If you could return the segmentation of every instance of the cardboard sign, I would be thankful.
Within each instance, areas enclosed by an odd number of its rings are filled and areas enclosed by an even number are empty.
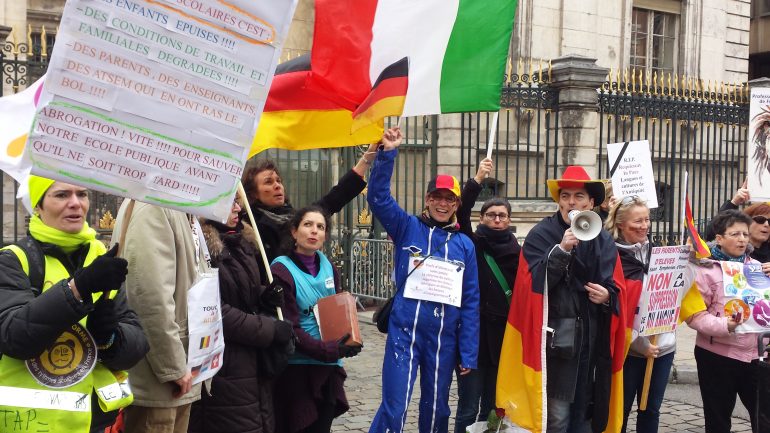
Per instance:
[[[297,1],[205,0],[186,2],[170,0],[71,0],[66,3],[44,87],[26,147],[34,174],[218,220],[226,219],[254,135]]]
[[[461,307],[463,284],[464,264],[460,262],[450,261],[435,257],[424,258],[416,256],[410,257],[409,270],[410,274],[406,281],[403,296],[407,298],[437,302],[452,305],[456,307]]]
[[[753,333],[770,331],[770,277],[765,276],[760,263],[754,263],[720,262],[723,273],[723,287],[725,299],[725,316],[733,316],[736,320],[740,317],[743,323],[736,328],[736,333]]]
[[[613,195],[619,199],[628,196],[638,196],[646,201],[647,205],[650,209],[658,208],[657,195],[653,175],[651,155],[648,140],[637,141],[608,144],[607,149],[613,191]]]
[[[680,306],[685,292],[690,288],[693,278],[692,274],[688,267],[689,249],[685,246],[674,246],[672,247],[656,247],[652,249],[648,272],[646,276],[639,302],[638,312],[635,317],[634,328],[641,336],[649,336],[674,331],[678,323]]]
[[[751,88],[750,113],[747,154],[747,167],[748,187],[751,198],[754,202],[770,201],[770,88]]]

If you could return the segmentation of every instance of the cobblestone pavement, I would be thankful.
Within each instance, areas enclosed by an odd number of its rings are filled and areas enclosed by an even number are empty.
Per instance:
[[[381,376],[382,360],[386,335],[378,332],[375,326],[371,324],[371,313],[360,313],[359,317],[365,346],[360,355],[345,361],[345,366],[348,376],[345,386],[350,406],[350,410],[335,420],[332,430],[335,433],[350,432],[368,432],[370,424],[379,406],[381,395]],[[693,404],[667,399],[663,403],[659,433],[698,433],[703,432],[702,408]],[[405,432],[417,432],[417,403],[419,399],[419,383],[416,383],[408,417]],[[750,433],[751,429],[747,419],[733,418],[733,433]],[[453,380],[450,396],[450,406],[452,413],[449,424],[451,433],[453,429],[457,394]],[[635,414],[632,414],[629,420],[629,433],[635,431]],[[697,394],[697,386],[693,388]],[[692,393],[692,389],[686,392]]]

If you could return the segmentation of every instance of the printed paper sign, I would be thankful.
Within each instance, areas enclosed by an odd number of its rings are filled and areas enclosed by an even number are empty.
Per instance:
[[[33,173],[67,182],[218,220],[226,219],[254,135],[297,0],[279,0],[256,2],[249,0],[203,0],[192,2],[172,0],[70,0],[66,4],[35,120],[26,146]]]
[[[725,315],[736,319],[741,318],[743,323],[736,328],[737,333],[753,333],[770,331],[770,278],[766,276],[762,270],[761,264],[755,263],[720,262],[723,273],[723,286],[725,298]]]
[[[213,273],[203,275],[188,292],[188,322],[189,330],[188,353],[188,365],[193,377],[193,385],[213,377],[221,367],[223,361],[224,343],[218,273],[215,268]]]
[[[658,208],[657,195],[654,180],[650,148],[647,140],[628,142],[616,143],[607,145],[607,152],[611,173],[613,195],[619,199],[628,196],[638,196],[646,201],[648,208]]]
[[[770,201],[770,88],[752,88],[750,103],[750,116],[748,138],[747,167],[748,187],[752,202]]]
[[[429,257],[423,261],[423,257],[410,257],[409,270],[411,275],[407,278],[404,291],[404,297],[409,298],[444,303],[457,307],[461,307],[464,268],[464,264],[453,261],[447,261],[434,257]]]
[[[679,321],[679,312],[683,296],[690,287],[693,279],[688,267],[689,249],[685,246],[674,246],[672,247],[656,247],[652,249],[648,271],[640,298],[638,312],[635,318],[635,329],[643,336],[649,336],[674,331]]]

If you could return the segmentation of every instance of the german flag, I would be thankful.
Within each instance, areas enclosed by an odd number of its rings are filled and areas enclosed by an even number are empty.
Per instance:
[[[689,194],[687,194],[685,198],[685,221],[688,234],[691,239],[693,247],[695,251],[696,258],[701,259],[710,257],[711,255],[709,248],[699,235],[695,227],[691,207],[689,200]]]
[[[380,122],[387,116],[400,116],[403,112],[406,95],[408,88],[408,58],[404,57],[386,68],[382,72],[374,84],[370,93],[353,114],[353,123],[351,133],[371,125]]]
[[[306,54],[278,65],[248,157],[270,148],[297,150],[353,146],[375,142],[381,138],[383,131],[382,123],[369,125],[351,134],[353,120],[351,111],[315,92],[306,88],[305,83],[310,73],[310,55]]]

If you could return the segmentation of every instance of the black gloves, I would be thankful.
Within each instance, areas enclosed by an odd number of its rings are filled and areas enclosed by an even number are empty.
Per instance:
[[[115,303],[113,299],[106,299],[106,297],[98,300],[94,305],[94,310],[88,316],[86,327],[96,342],[97,346],[101,346],[112,343],[111,339],[118,327],[119,321],[118,316],[115,310]]]
[[[275,278],[265,289],[260,296],[263,305],[267,307],[283,307],[284,303],[284,288],[282,284]]]
[[[338,345],[338,352],[340,358],[346,358],[356,356],[362,349],[363,345],[356,345],[350,346],[345,344],[351,336],[350,334],[346,334],[337,341]]]
[[[273,340],[275,343],[282,344],[288,343],[290,339],[294,338],[293,326],[290,322],[283,320],[276,320],[274,324],[274,335]]]
[[[87,267],[80,269],[75,272],[74,279],[77,290],[84,301],[90,302],[92,293],[102,292],[119,289],[121,285],[126,279],[128,262],[122,258],[117,258],[118,244],[105,254],[97,258]]]

